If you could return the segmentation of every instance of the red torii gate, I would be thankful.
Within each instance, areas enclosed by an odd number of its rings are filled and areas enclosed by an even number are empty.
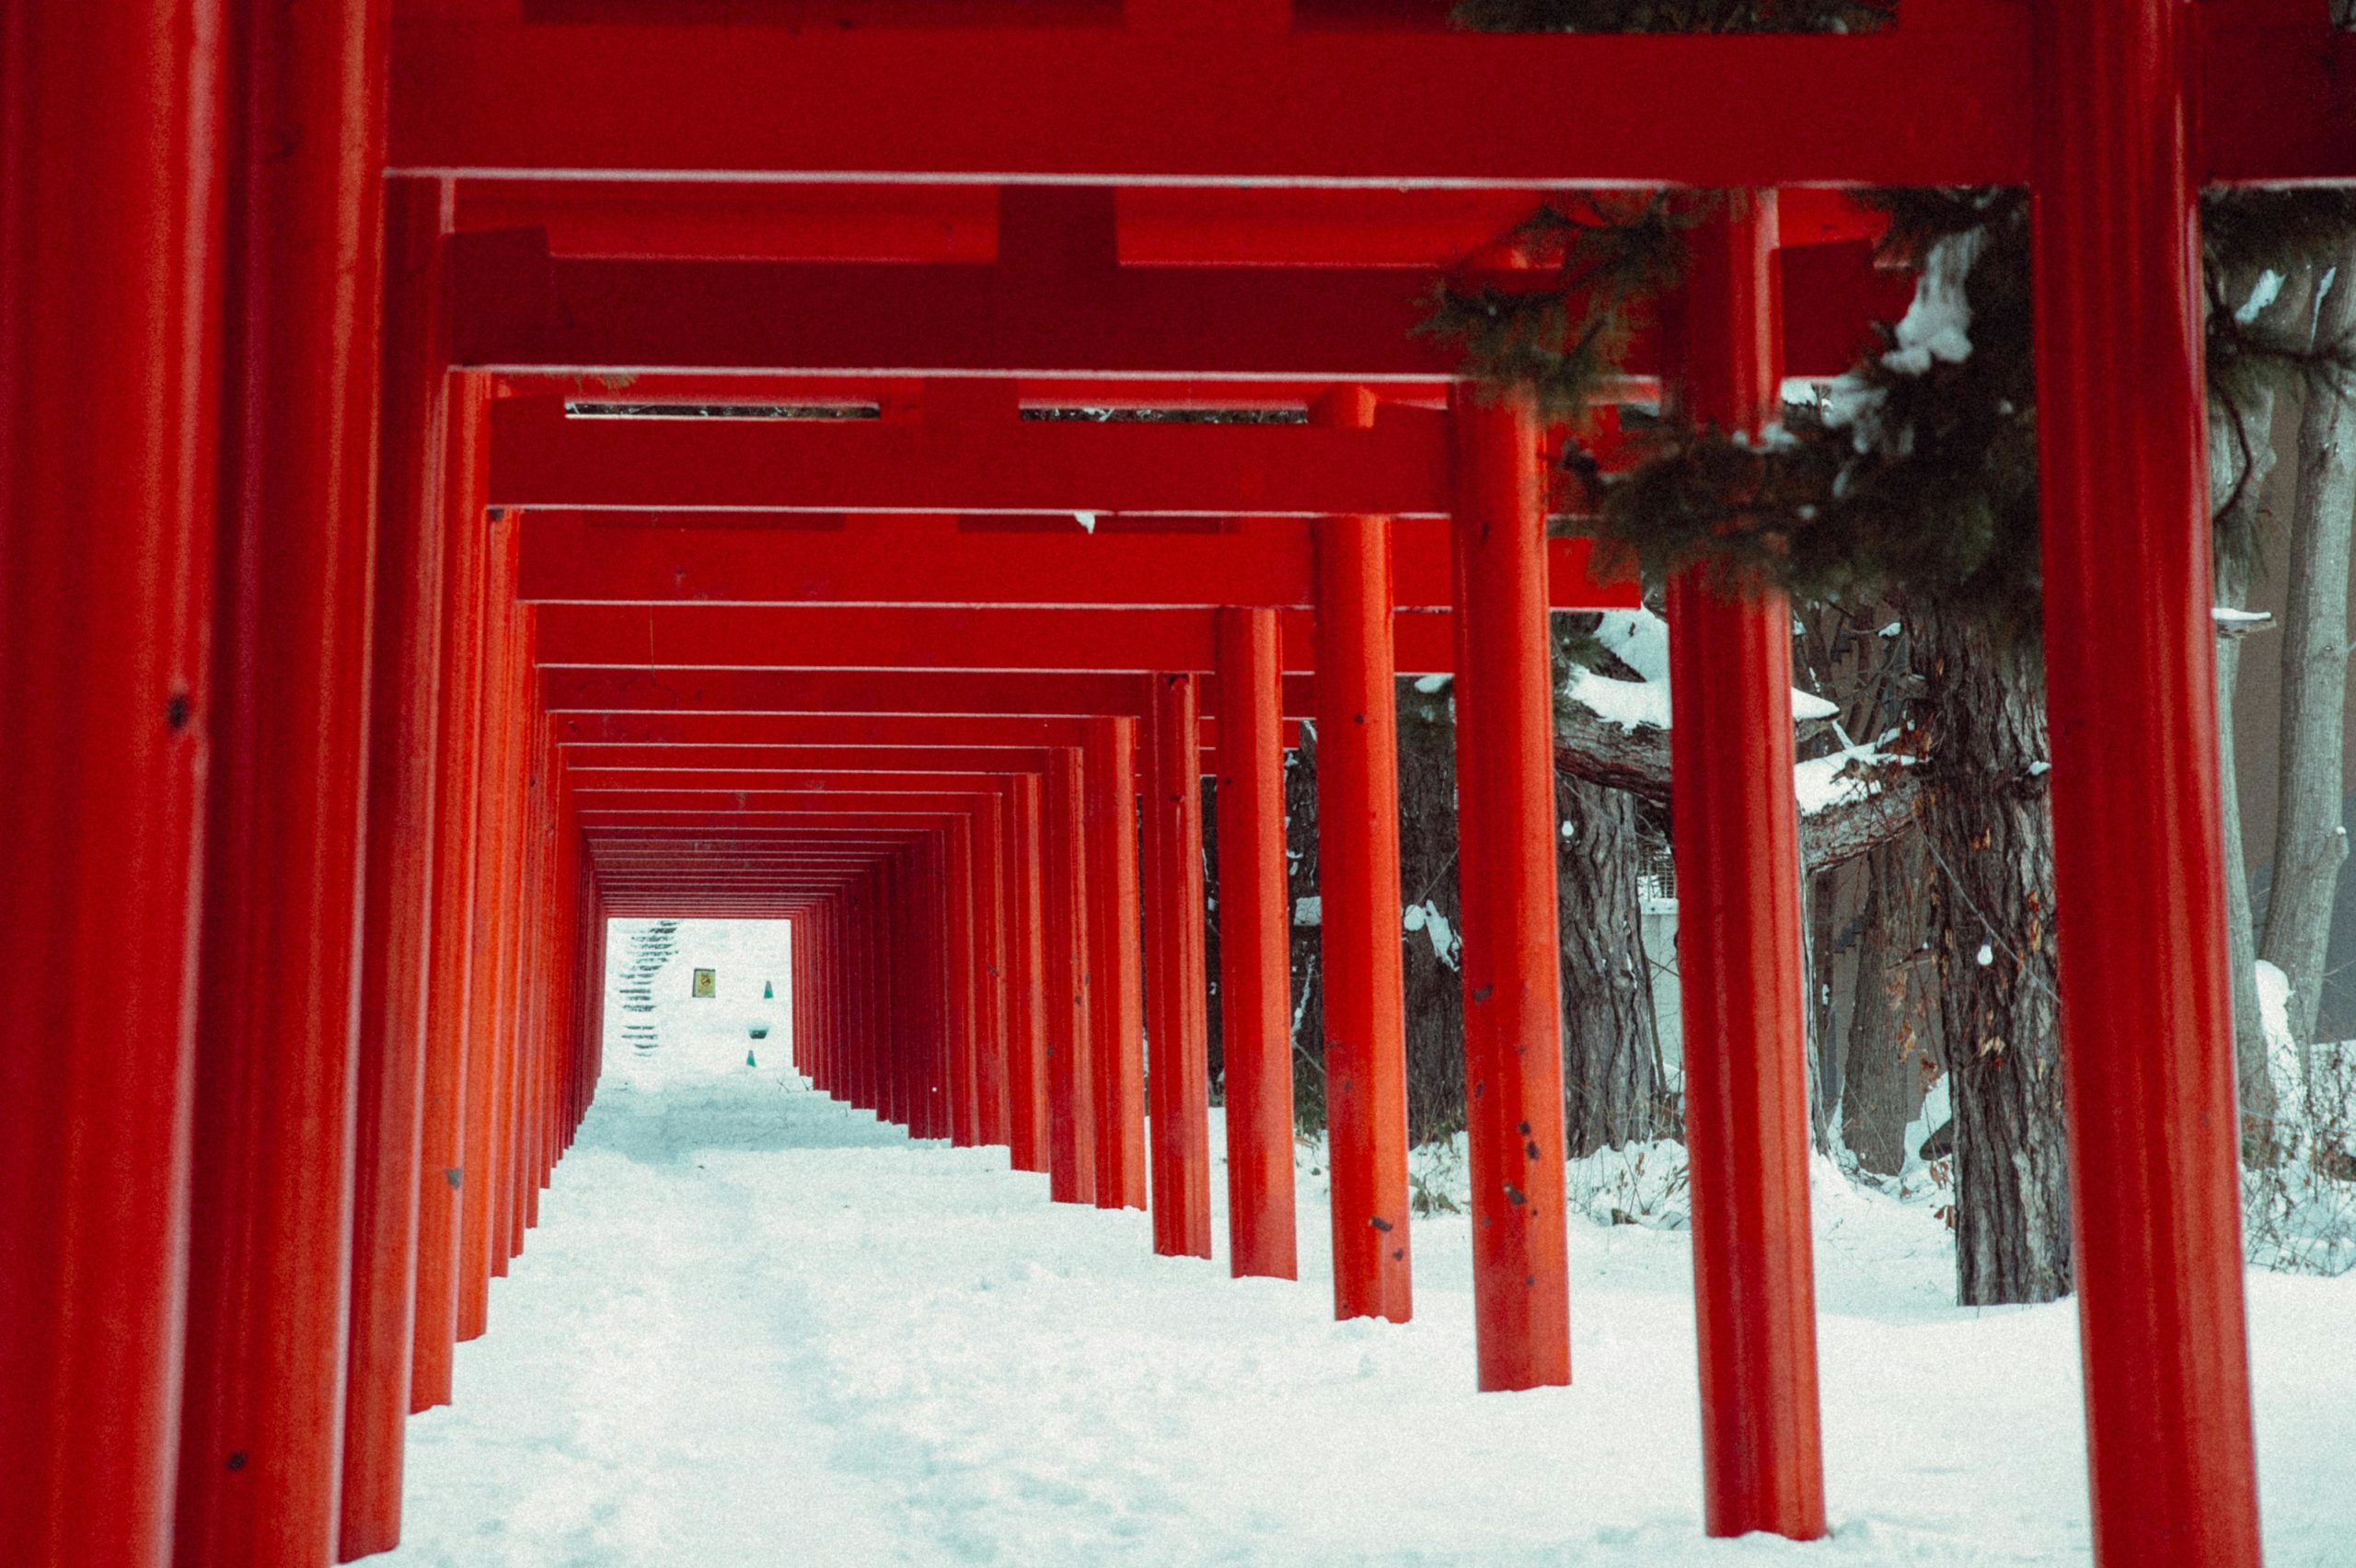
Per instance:
[[[0,1286],[0,1389],[12,1411],[0,1547],[33,1562],[318,1562],[343,1498],[345,1552],[383,1545],[398,1466],[338,1464],[345,1387],[377,1389],[406,1339],[362,1282],[407,1256],[397,1153],[418,1100],[472,1110],[423,1150],[422,1283],[455,1268],[448,1324],[480,1329],[480,1276],[511,1255],[595,1072],[597,897],[568,822],[553,718],[534,704],[511,523],[440,536],[434,477],[479,485],[479,377],[443,382],[420,335],[387,334],[382,482],[371,475],[378,170],[423,175],[390,203],[386,294],[433,317],[432,257],[454,194],[496,178],[1117,186],[1136,264],[1249,244],[1299,260],[1299,233],[1400,235],[1416,202],[1563,184],[2028,183],[2036,193],[2057,870],[2073,916],[2062,976],[2097,1552],[2107,1563],[2256,1562],[2223,956],[2191,214],[2195,183],[2356,180],[2350,48],[2304,0],[2138,0],[2104,7],[1910,0],[1900,26],[1873,38],[1484,38],[1363,24],[1335,0],[1128,0],[1119,27],[1076,26],[1054,0],[1011,1],[982,29],[595,26],[555,1],[428,0],[391,18],[391,92],[376,77],[389,6],[289,16],[237,0],[142,0],[12,19],[0,65],[0,367],[5,732],[22,863],[4,892],[24,963],[53,983],[0,1051],[0,1239],[20,1265]],[[1689,957],[1689,1037],[1728,1040],[1726,1104],[1771,1128],[1788,1092],[1787,807],[1752,781],[1789,776],[1772,725],[1686,678],[1677,734],[1688,950],[1735,959],[1715,988]],[[1802,1320],[1727,1323],[1706,1267],[1701,1284],[1711,1529],[1821,1528],[1803,1412],[1734,1397],[1767,1366],[1813,1365]],[[1730,423],[1764,401],[1762,236],[1732,230],[1693,294],[1723,325],[1688,395]],[[1678,672],[1750,656],[1750,689],[1781,695],[1777,617],[1704,602],[1679,589]],[[1740,1123],[1696,1141],[1697,1230],[1756,1251],[1793,1213],[1710,1215],[1705,1149],[1740,1144]],[[1467,905],[1468,973],[1540,926],[1508,895]],[[1458,660],[1464,717],[1508,734],[1523,679]],[[1533,548],[1518,571],[1470,574],[1467,626],[1490,620],[1479,584],[1538,582]],[[1466,779],[1468,848],[1512,814]],[[447,1343],[436,1306],[416,1330],[422,1393]],[[977,258],[981,204],[967,202],[943,247]],[[410,990],[425,942],[459,997]],[[585,228],[627,231],[629,208],[590,202]],[[357,1158],[337,1111],[356,1082],[364,1095]],[[1402,187],[1392,219],[1364,220],[1374,186]],[[766,228],[806,248],[824,217]],[[372,751],[364,882],[358,800]],[[356,1204],[318,1203],[355,1171]],[[723,199],[709,231],[742,233]],[[1580,114],[1529,117],[1550,96]]]

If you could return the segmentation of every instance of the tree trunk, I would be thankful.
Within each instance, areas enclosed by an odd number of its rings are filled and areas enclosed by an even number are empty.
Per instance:
[[[1319,859],[1316,801],[1316,739],[1313,723],[1301,722],[1298,749],[1286,754],[1285,799],[1288,866],[1287,886],[1290,923],[1289,960],[1292,994],[1292,1029],[1296,1124],[1305,1132],[1322,1131],[1326,1123],[1323,1059],[1321,931],[1316,925],[1304,919],[1304,911],[1317,909]]]
[[[2356,528],[2356,400],[2346,387],[2320,381],[2310,385],[2300,430],[2296,499],[2292,525],[2282,649],[2281,767],[2275,859],[2260,954],[2281,969],[2291,986],[2290,1009],[2292,1032],[2303,1043],[2311,1040],[2320,998],[2332,912],[2347,843],[2342,824],[2342,745],[2347,689],[2348,599],[2351,528]],[[2315,307],[2317,345],[2339,345],[2356,334],[2356,255],[2350,255]]]
[[[2268,1160],[2276,1106],[2256,984],[2257,934],[2251,903],[2235,753],[2235,717],[2243,639],[2222,637],[2217,647],[2218,718],[2229,963],[2234,1009],[2236,1066],[2245,1164]],[[2272,385],[2261,383],[2245,394],[2235,406],[2214,409],[2210,427],[2210,483],[2215,529],[2221,540],[2214,593],[2219,607],[2246,608],[2255,567],[2263,490],[2276,461],[2273,434],[2276,397]],[[2246,299],[2255,279],[2228,278],[2226,298]],[[2303,302],[2308,290],[2303,281],[2281,289]]]
[[[1566,1146],[1573,1159],[1623,1143],[1680,1136],[1680,1122],[1665,1082],[1643,931],[1639,874],[1646,848],[1637,800],[1624,791],[1589,782],[1557,769],[1555,778],[1564,1030]]]
[[[2053,847],[2043,776],[2048,751],[2042,682],[2031,654],[1994,649],[1974,628],[1934,613],[1919,616],[1913,644],[1924,683],[1922,824],[1934,867],[1932,919],[1946,1066],[1952,1078],[1959,1300],[1966,1305],[2046,1301],[2068,1293],[2073,1280],[2067,1163],[2053,954]]]
[[[1410,680],[1398,683],[1398,746],[1403,912],[1403,980],[1410,1147],[1418,1147],[1451,1136],[1466,1126],[1462,999],[1457,945],[1460,917],[1453,709],[1449,689],[1424,693]]]
[[[1919,1112],[1929,1078],[1936,1070],[1924,1050],[1935,996],[1918,957],[1924,940],[1923,891],[1934,866],[1919,837],[1877,846],[1863,862],[1864,902],[1859,915],[1854,997],[1846,1047],[1841,1107],[1843,1143],[1864,1169],[1882,1174],[1897,1175],[1912,1151],[1905,1147],[1904,1130]]]
[[[1820,1152],[1830,1148],[1830,1130],[1842,1092],[1842,1043],[1836,1030],[1837,1010],[1832,982],[1836,960],[1840,881],[1838,870],[1803,870],[1801,882],[1805,906],[1807,1051],[1813,1146]]]

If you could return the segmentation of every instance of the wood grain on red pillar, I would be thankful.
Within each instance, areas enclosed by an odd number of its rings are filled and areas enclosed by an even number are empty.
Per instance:
[[[1804,1540],[1825,1532],[1807,1172],[1809,1141],[1791,673],[1791,609],[1780,592],[1703,567],[1672,579],[1667,605],[1675,719],[1671,737],[1686,1107],[1690,1155],[1706,1529],[1716,1537],[1765,1529]],[[1697,228],[1682,308],[1687,413],[1706,425],[1755,432],[1770,416],[1778,386],[1771,334],[1773,197],[1755,196]]]
[[[1407,1320],[1413,1311],[1409,1239],[1399,829],[1397,813],[1396,705],[1390,640],[1392,593],[1386,521],[1376,517],[1334,516],[1316,522],[1317,783],[1321,941],[1336,1316]],[[1334,392],[1311,412],[1320,421],[1363,425],[1374,419],[1374,398],[1360,388]]]
[[[1146,806],[1153,824],[1146,841],[1155,862],[1147,938],[1153,959],[1149,1031],[1153,1232],[1156,1251],[1168,1255],[1210,1256],[1205,941],[1197,693],[1194,675],[1162,674],[1153,676]]]
[[[1058,1202],[1091,1204],[1095,1197],[1096,1139],[1084,926],[1089,910],[1084,820],[1085,771],[1080,748],[1057,748],[1043,783],[1045,944],[1044,984],[1047,1092],[1046,1148],[1052,1196]]]
[[[1457,673],[1454,687],[1465,1072],[1478,1383],[1485,1390],[1566,1384],[1571,1378],[1565,1194],[1564,1095],[1550,631],[1545,590],[1545,507],[1536,414],[1525,394],[1453,395]]]
[[[449,1402],[458,1324],[461,1190],[466,1156],[466,1101],[475,1020],[474,998],[484,977],[474,941],[482,725],[487,531],[481,513],[479,487],[488,384],[480,375],[459,375],[453,382],[445,435],[444,528],[447,536],[444,583],[441,701],[431,976],[427,991],[427,1058],[419,1172],[417,1261],[410,1398],[412,1412]]]
[[[2228,978],[2200,340],[2202,307],[2196,255],[2190,33],[2206,12],[2171,0],[2035,8],[2038,86],[2035,291],[2046,643],[2061,1009],[2096,1556],[2102,1568],[2243,1568],[2260,1560],[2241,1251],[2235,1055]],[[2272,106],[2242,122],[2272,125]]]
[[[8,744],[0,921],[28,983],[0,1020],[0,1562],[78,1568],[164,1562],[170,1539],[180,1390],[202,816],[216,691],[204,654],[214,609],[214,467],[221,384],[219,174],[225,6],[214,0],[149,0],[134,4],[15,7],[0,29],[0,729]]]
[[[1091,1043],[1097,1110],[1098,1158],[1096,1202],[1099,1206],[1144,1208],[1148,1201],[1142,959],[1139,909],[1136,787],[1137,721],[1125,715],[1086,720],[1086,822],[1091,906],[1088,930]]]
[[[319,8],[245,5],[229,89],[245,118],[228,177],[239,193],[232,229],[220,580],[214,643],[216,722],[207,839],[186,1356],[174,1554],[180,1563],[311,1568],[334,1552],[343,1410],[350,1246],[356,943],[360,920],[382,218],[379,144],[384,3]]]
[[[367,827],[360,974],[348,1371],[338,1553],[341,1562],[392,1548],[399,1539],[403,1438],[410,1404],[429,974],[435,888],[443,580],[447,529],[444,494],[447,374],[440,355],[436,274],[452,198],[445,182],[395,179],[385,183],[383,344],[375,573],[367,760]]]
[[[1231,1271],[1238,1276],[1297,1277],[1290,990],[1279,651],[1275,611],[1231,608],[1219,611],[1221,718],[1218,748],[1217,818],[1220,1004]]]

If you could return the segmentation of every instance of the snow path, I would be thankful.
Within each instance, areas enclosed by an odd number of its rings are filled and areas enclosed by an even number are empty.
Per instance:
[[[919,1143],[803,1089],[776,1060],[747,1067],[743,1014],[665,1009],[662,1051],[613,1066],[513,1276],[494,1286],[491,1335],[459,1350],[456,1406],[412,1421],[405,1545],[391,1568],[718,1568],[881,1563],[1684,1564],[1739,1563],[2010,1565],[2087,1561],[2073,1306],[1971,1313],[1946,1306],[1952,1260],[1923,1210],[1820,1182],[1819,1263],[1831,1541],[1705,1541],[1700,1534],[1688,1248],[1680,1234],[1572,1221],[1575,1388],[1511,1396],[1472,1392],[1468,1235],[1459,1216],[1415,1223],[1417,1320],[1404,1327],[1331,1321],[1322,1183],[1303,1169],[1302,1283],[1230,1280],[1220,1262],[1153,1259],[1146,1216],[1051,1205],[1044,1177],[1010,1171],[1003,1153]],[[2273,1568],[2356,1565],[2355,1282],[2251,1276],[2269,1551]]]

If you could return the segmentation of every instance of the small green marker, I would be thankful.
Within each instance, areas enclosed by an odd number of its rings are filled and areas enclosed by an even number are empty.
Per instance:
[[[757,1064],[755,1057],[755,1053],[748,1048],[746,1062],[747,1067],[756,1067]]]
[[[763,999],[774,999],[773,993],[773,982],[764,981]]]

